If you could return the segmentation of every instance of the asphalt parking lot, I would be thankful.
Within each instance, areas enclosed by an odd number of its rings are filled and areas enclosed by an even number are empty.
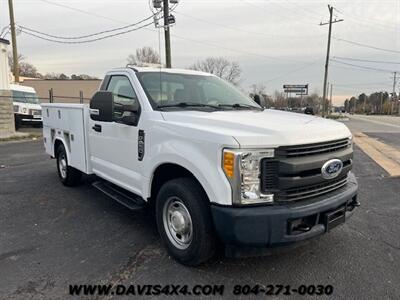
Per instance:
[[[160,242],[152,215],[146,211],[134,213],[114,202],[92,187],[90,178],[77,188],[67,188],[61,185],[57,177],[55,162],[44,153],[42,141],[6,143],[0,144],[0,299],[68,299],[68,285],[93,283],[130,284],[226,284],[226,297],[231,298],[230,288],[237,284],[280,284],[296,286],[303,284],[331,284],[334,288],[333,297],[343,299],[398,299],[400,292],[400,178],[389,178],[384,170],[356,147],[355,151],[354,170],[360,184],[359,197],[362,205],[348,222],[309,244],[286,253],[263,257],[236,259],[221,256],[198,268],[189,268],[180,265],[169,257]]]

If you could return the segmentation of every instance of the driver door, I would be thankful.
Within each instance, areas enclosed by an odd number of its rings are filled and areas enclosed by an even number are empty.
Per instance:
[[[90,117],[89,126],[90,160],[95,174],[124,188],[141,196],[141,179],[140,163],[138,159],[138,125],[128,125],[118,121],[124,112],[113,110],[114,122],[95,121]],[[132,84],[127,76],[123,75],[111,75],[105,90],[113,93],[114,106],[121,105],[137,105],[139,109],[137,113],[137,118],[139,118],[140,110],[140,105]]]

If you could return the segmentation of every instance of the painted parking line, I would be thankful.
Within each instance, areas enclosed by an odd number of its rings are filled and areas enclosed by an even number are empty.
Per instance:
[[[357,145],[364,152],[379,165],[392,177],[400,177],[400,150],[381,142],[376,139],[370,137],[363,133],[354,133],[354,141]]]

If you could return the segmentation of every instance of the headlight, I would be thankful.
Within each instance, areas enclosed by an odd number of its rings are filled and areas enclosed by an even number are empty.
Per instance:
[[[241,205],[246,204],[271,203],[273,202],[273,194],[262,194],[260,190],[260,172],[261,174],[260,165],[261,159],[274,157],[274,149],[250,150],[236,149],[238,150],[230,149],[224,149],[223,152],[222,167],[231,185],[233,194],[232,193],[233,204],[237,204]]]
[[[353,135],[351,135],[348,139],[348,145],[351,146],[349,147],[353,149],[354,142]]]

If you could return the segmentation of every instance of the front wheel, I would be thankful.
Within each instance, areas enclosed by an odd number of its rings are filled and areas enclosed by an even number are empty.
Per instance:
[[[18,131],[20,129],[22,121],[20,116],[16,115],[14,115],[15,126],[15,130]]]
[[[64,145],[60,144],[57,149],[57,155],[56,153],[57,163],[57,168],[59,177],[62,183],[66,186],[75,186],[79,184],[81,180],[82,174],[80,171],[68,165],[68,160],[66,151]]]
[[[156,214],[158,230],[163,241],[172,257],[184,265],[195,266],[200,264],[206,261],[213,256],[216,248],[216,242],[208,198],[201,186],[194,179],[188,178],[180,178],[169,181],[162,186],[157,196],[156,203]]]

